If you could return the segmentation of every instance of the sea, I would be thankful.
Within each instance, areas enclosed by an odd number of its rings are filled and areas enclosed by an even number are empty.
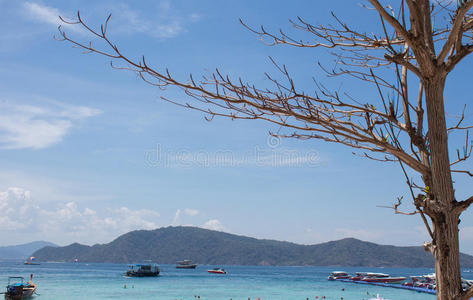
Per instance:
[[[220,266],[200,265],[195,269],[176,269],[174,265],[160,265],[160,276],[149,278],[130,278],[123,275],[128,267],[124,264],[90,263],[42,263],[38,265],[25,265],[20,261],[2,261],[0,265],[0,284],[6,287],[9,276],[23,276],[27,280],[30,274],[34,274],[33,280],[38,286],[34,300],[63,299],[67,300],[86,299],[152,299],[175,300],[249,300],[271,300],[344,299],[372,299],[378,296],[385,299],[434,300],[434,295],[392,288],[333,281],[328,281],[327,277],[331,271],[362,272],[380,272],[398,276],[419,275],[433,273],[434,269],[424,268],[415,268],[315,267],[235,266]],[[224,275],[211,274],[206,271],[215,267],[223,267],[228,272]],[[473,279],[473,270],[463,270],[463,278]]]

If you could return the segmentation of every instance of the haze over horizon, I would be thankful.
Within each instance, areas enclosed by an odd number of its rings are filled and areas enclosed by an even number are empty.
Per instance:
[[[316,140],[274,139],[267,132],[277,132],[281,129],[260,121],[234,121],[218,117],[208,123],[200,113],[183,109],[161,100],[161,95],[174,100],[186,97],[180,90],[170,89],[163,91],[145,84],[133,74],[111,69],[106,58],[86,54],[54,39],[59,23],[58,15],[71,18],[78,9],[85,18],[97,27],[111,12],[110,33],[121,49],[132,57],[147,56],[147,61],[161,69],[166,67],[180,79],[191,73],[196,77],[218,68],[225,74],[264,86],[269,84],[263,72],[277,73],[267,56],[287,65],[303,88],[313,91],[312,76],[316,76],[330,88],[347,90],[356,96],[368,97],[376,93],[358,82],[337,78],[326,78],[317,66],[317,60],[328,66],[334,62],[327,51],[267,46],[239,24],[239,17],[252,26],[265,25],[269,30],[291,29],[287,19],[301,16],[315,23],[331,23],[330,10],[363,28],[379,18],[374,14],[361,20],[357,18],[366,8],[340,0],[320,3],[271,1],[149,1],[102,1],[98,3],[82,0],[0,1],[0,23],[4,29],[0,34],[0,176],[0,245],[11,245],[43,240],[62,245],[78,242],[89,245],[109,242],[127,231],[182,225],[195,226],[258,238],[281,240],[302,244],[313,244],[350,237],[380,244],[416,247],[429,239],[419,216],[395,215],[392,210],[380,207],[392,205],[398,197],[404,196],[406,212],[413,209],[403,174],[397,165],[371,161],[352,154],[353,149]],[[470,55],[449,77],[446,89],[448,123],[454,123],[473,93],[470,76],[473,60]],[[460,229],[460,250],[473,255],[473,209],[462,214]],[[471,196],[471,179],[462,174],[454,176],[457,199]],[[66,25],[65,31],[81,39],[89,39],[81,29]],[[465,119],[471,123],[473,119],[472,107],[466,106]],[[464,137],[450,136],[451,142],[461,141]],[[473,163],[467,162],[464,168],[472,169]]]

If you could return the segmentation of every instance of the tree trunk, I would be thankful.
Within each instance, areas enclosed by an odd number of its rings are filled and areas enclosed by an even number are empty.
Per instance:
[[[432,248],[435,261],[435,267],[437,290],[437,299],[444,300],[461,299],[459,297],[462,290],[461,285],[461,277],[459,259],[458,220],[458,215],[452,211],[452,205],[455,201],[448,151],[447,129],[446,125],[443,98],[443,93],[445,82],[445,75],[440,72],[436,77],[428,79],[424,82],[427,113],[428,129],[428,133],[431,157],[431,174],[425,180],[428,187],[429,198],[433,200],[426,209],[432,221],[434,238]]]
[[[461,285],[461,277],[459,261],[458,225],[458,217],[451,214],[445,214],[445,219],[442,221],[437,219],[433,221],[434,227],[434,233],[435,243],[433,252],[435,260],[435,267],[437,290],[437,299],[443,300],[463,299],[459,296],[462,290]]]

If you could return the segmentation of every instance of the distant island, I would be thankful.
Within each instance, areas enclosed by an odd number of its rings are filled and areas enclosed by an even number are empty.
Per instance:
[[[56,245],[50,242],[42,241],[37,241],[33,242],[27,243],[26,244],[7,246],[0,247],[0,259],[25,259],[29,257],[32,253],[46,246],[58,247]]]
[[[402,247],[382,245],[349,238],[313,245],[301,245],[293,243],[271,240],[258,239],[194,227],[179,226],[162,228],[154,230],[138,230],[124,234],[107,244],[98,244],[91,246],[83,245],[76,243],[63,247],[55,247],[47,246],[33,253],[38,260],[43,261],[72,262],[75,258],[82,262],[130,263],[151,260],[164,264],[173,264],[183,259],[189,259],[200,264],[223,265],[257,265],[292,266],[354,266],[377,267],[434,267],[434,261],[432,255],[424,251],[422,247]],[[463,268],[473,268],[473,256],[461,254],[461,263]]]

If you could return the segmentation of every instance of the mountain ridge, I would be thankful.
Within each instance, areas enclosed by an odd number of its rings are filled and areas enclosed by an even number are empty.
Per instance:
[[[38,260],[45,261],[72,261],[77,258],[80,262],[94,262],[127,263],[151,260],[166,264],[171,264],[183,259],[191,259],[198,264],[225,265],[260,265],[303,266],[307,265],[320,266],[355,266],[378,267],[434,267],[433,257],[420,246],[403,247],[387,245],[381,245],[352,238],[348,238],[312,245],[302,245],[290,242],[264,239],[260,239],[194,227],[179,226],[175,227],[170,226],[153,230],[137,230],[126,233],[118,237],[109,243],[90,246],[83,245],[76,243],[63,247],[45,247],[33,253]],[[461,254],[462,267],[473,268],[473,255]]]
[[[36,241],[32,242],[18,245],[0,246],[0,259],[24,259],[30,256],[34,252],[46,246],[53,246],[55,247],[58,246],[50,242],[44,241]]]

